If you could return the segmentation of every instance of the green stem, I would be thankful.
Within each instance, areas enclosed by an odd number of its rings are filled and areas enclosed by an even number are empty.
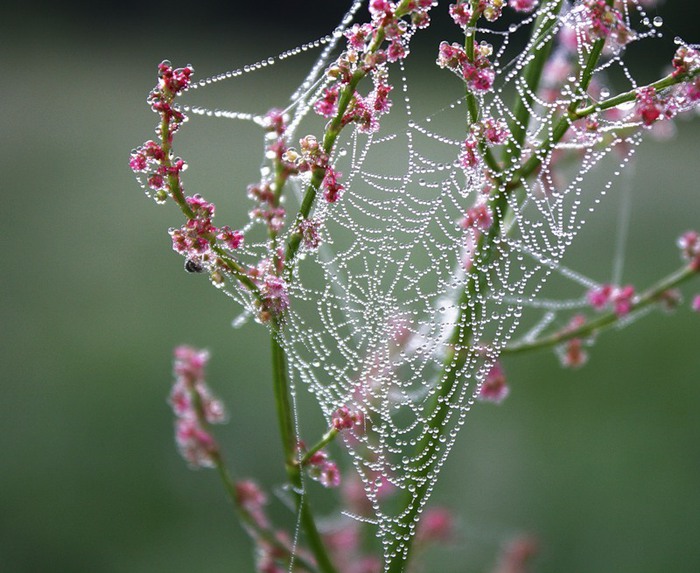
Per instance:
[[[262,540],[274,547],[282,554],[286,556],[287,562],[293,562],[310,573],[318,573],[317,568],[303,557],[294,555],[290,547],[280,540],[274,531],[260,526],[253,517],[240,502],[235,483],[227,468],[218,445],[215,441],[208,452],[215,466],[225,491],[233,505],[240,521],[244,524],[253,538]],[[210,433],[210,426],[207,421],[201,394],[192,386],[189,393],[194,405],[194,410],[200,427]]]
[[[518,89],[513,111],[514,120],[511,125],[511,137],[506,148],[509,166],[515,165],[519,161],[530,121],[536,91],[539,87],[544,66],[551,52],[554,42],[555,36],[552,31],[563,4],[563,0],[555,0],[550,3],[551,7],[544,8],[536,20],[533,29],[533,36],[530,42],[530,47],[535,53],[525,68],[522,75],[524,85],[522,91]],[[551,38],[538,49],[539,42],[551,33]]]
[[[304,487],[301,468],[298,458],[298,438],[295,426],[288,382],[285,354],[279,342],[279,330],[277,326],[273,326],[271,333],[271,343],[273,374],[273,386],[280,432],[285,458],[285,467],[299,517],[301,526],[305,534],[308,545],[316,560],[320,573],[337,573],[326,550],[315,522]]]
[[[344,126],[343,119],[348,107],[353,99],[357,85],[368,74],[360,68],[354,72],[350,80],[340,93],[337,112],[329,124],[324,135],[322,146],[324,153],[330,156],[338,137]],[[308,219],[326,172],[325,168],[317,167],[312,170],[311,179],[305,193],[294,223],[294,228],[298,228],[302,220]],[[301,244],[302,236],[300,232],[296,231],[289,238],[285,255],[286,277],[289,281],[293,268],[293,264]],[[377,30],[374,40],[367,50],[369,54],[376,52],[382,44],[385,38],[384,26],[380,26]],[[411,0],[402,0],[397,6],[394,13],[397,20],[409,12]]]
[[[333,441],[340,431],[334,428],[330,428],[315,445],[306,451],[304,455],[298,463],[301,467],[305,467],[309,462],[313,455],[322,449],[327,445]]]
[[[450,342],[451,351],[444,361],[442,370],[437,380],[441,381],[440,389],[435,398],[434,410],[429,422],[429,430],[417,450],[423,452],[420,460],[426,460],[418,471],[419,484],[411,494],[406,512],[401,521],[402,530],[397,535],[403,539],[417,519],[432,485],[428,476],[434,470],[439,458],[437,454],[445,429],[445,422],[460,394],[457,387],[460,382],[458,377],[470,357],[476,351],[472,348],[473,326],[478,320],[483,308],[483,296],[488,282],[487,277],[489,264],[497,254],[497,239],[501,233],[501,226],[509,210],[507,195],[511,185],[500,185],[495,189],[491,198],[493,206],[493,222],[488,233],[481,234],[473,255],[472,271],[468,275],[466,284],[459,301],[459,313]],[[403,573],[409,560],[412,545],[410,535],[407,541],[396,542],[389,552],[388,573]],[[581,79],[581,90],[586,92],[602,50],[602,46],[592,49]],[[566,122],[563,134],[558,135],[559,140],[569,128],[571,122]],[[474,110],[468,107],[470,118],[474,116]],[[532,88],[535,92],[539,86],[533,84]],[[402,545],[404,550],[398,551]]]
[[[518,354],[553,347],[575,338],[586,338],[612,327],[619,323],[622,317],[613,312],[609,312],[588,321],[576,329],[559,332],[531,341],[507,346],[502,350],[502,354]],[[646,307],[659,302],[663,293],[679,286],[693,277],[698,277],[698,271],[690,267],[686,267],[664,278],[637,298],[630,307],[630,312],[638,311]]]

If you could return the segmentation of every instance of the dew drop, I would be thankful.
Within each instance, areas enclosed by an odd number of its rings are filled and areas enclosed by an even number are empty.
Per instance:
[[[250,311],[246,310],[245,311],[233,319],[232,324],[231,322],[232,327],[237,329],[240,328],[247,323],[251,316]]]
[[[663,18],[660,16],[655,16],[653,19],[653,25],[658,28],[659,26],[660,28],[663,24]]]

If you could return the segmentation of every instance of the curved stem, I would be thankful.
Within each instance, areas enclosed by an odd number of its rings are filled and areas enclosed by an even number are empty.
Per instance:
[[[280,539],[273,530],[261,526],[240,501],[235,482],[226,466],[218,444],[214,441],[209,450],[209,457],[213,462],[226,493],[235,509],[239,519],[254,539],[259,539],[272,546],[284,556],[289,563],[293,562],[310,573],[318,573],[318,569],[306,559],[293,553],[291,548]],[[209,432],[209,425],[206,419],[204,405],[200,393],[194,388],[190,388],[190,396],[193,402],[198,424]]]
[[[615,326],[623,318],[612,311],[591,319],[576,329],[556,333],[534,340],[507,346],[502,350],[502,354],[518,354],[553,347],[575,338],[586,338]],[[635,312],[660,301],[661,294],[680,285],[698,275],[698,271],[688,266],[666,277],[653,286],[640,296],[631,304],[630,312]]]
[[[329,157],[338,137],[344,126],[343,120],[345,113],[353,99],[357,85],[367,75],[367,71],[359,67],[353,74],[350,80],[340,93],[337,112],[329,124],[324,134],[322,148]],[[311,179],[302,200],[293,228],[298,226],[301,221],[308,218],[310,214],[326,172],[325,168],[317,167],[312,170]],[[285,255],[285,270],[288,280],[291,275],[294,261],[301,244],[302,236],[300,232],[296,231],[289,238]],[[384,26],[380,26],[377,30],[373,41],[368,50],[369,54],[375,53],[382,44],[385,38]],[[401,0],[394,10],[395,18],[398,19],[406,15],[409,11],[412,0]]]
[[[422,464],[417,473],[421,479],[410,497],[407,509],[401,520],[402,533],[408,533],[418,517],[432,486],[429,474],[435,470],[440,458],[437,454],[445,431],[447,417],[454,411],[453,407],[460,396],[458,386],[461,382],[459,375],[470,357],[474,357],[473,338],[473,325],[477,323],[483,308],[483,295],[487,287],[489,264],[497,254],[497,240],[501,233],[502,224],[510,209],[507,199],[508,192],[512,187],[510,181],[500,181],[500,185],[492,192],[493,222],[488,232],[480,235],[473,255],[472,268],[467,277],[467,282],[459,300],[459,312],[450,341],[450,349],[437,379],[440,383],[440,388],[436,395],[433,413],[428,424],[429,428],[417,449],[424,452],[421,456]],[[411,536],[408,541],[396,542],[391,547],[387,573],[403,573],[410,557],[411,547]],[[602,50],[602,43],[599,47],[592,49],[581,79],[581,88],[585,93]],[[569,121],[563,124],[563,133],[557,135],[559,140],[571,125]],[[479,112],[468,106],[470,120]],[[506,174],[499,172],[499,179]],[[511,178],[515,176],[516,172],[510,174]],[[531,88],[536,91],[537,84]]]
[[[307,465],[313,456],[315,454],[335,439],[339,432],[337,429],[332,427],[328,430],[316,444],[305,452],[304,456],[298,462],[301,467],[303,467]]]

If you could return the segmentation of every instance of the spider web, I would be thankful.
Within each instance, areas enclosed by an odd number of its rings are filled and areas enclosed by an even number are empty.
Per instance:
[[[331,155],[331,166],[343,174],[344,194],[335,205],[318,201],[312,216],[320,225],[322,242],[317,251],[301,250],[288,288],[291,304],[281,336],[292,381],[306,387],[316,398],[328,422],[341,405],[362,412],[363,426],[342,434],[375,516],[357,516],[376,524],[387,562],[408,549],[420,514],[487,374],[521,325],[521,340],[531,340],[555,321],[559,313],[585,306],[583,295],[564,300],[543,299],[539,293],[552,273],[586,290],[596,283],[560,264],[587,217],[628,163],[642,136],[629,107],[596,116],[597,130],[572,125],[571,135],[543,156],[539,172],[523,182],[522,192],[507,195],[508,214],[491,257],[473,258],[477,235],[459,224],[469,208],[484,201],[484,189],[494,184],[481,170],[464,171],[458,159],[466,132],[467,109],[461,82],[444,70],[436,70],[435,83],[445,104],[439,111],[419,112],[426,96],[420,92],[426,78],[411,68],[410,55],[406,64],[390,66],[389,76],[394,84],[393,107],[377,132],[369,134],[346,128]],[[516,121],[510,106],[515,92],[531,102],[531,118],[522,152],[525,158],[549,135],[561,113],[577,95],[576,77],[565,78],[557,99],[544,99],[541,93],[528,93],[519,73],[550,35],[583,34],[580,5],[566,6],[552,27],[529,45],[514,47],[515,41],[532,27],[539,11],[513,23],[479,30],[478,36],[492,44],[497,78],[493,90],[478,98],[482,116]],[[322,72],[335,55],[343,32],[363,4],[355,1],[339,28],[323,39],[248,67],[245,71],[263,68],[314,47],[323,52],[291,100],[288,138],[291,146],[300,135],[320,132],[309,111],[328,83]],[[589,89],[588,101],[607,98],[606,77],[616,76],[618,93],[638,87],[621,51],[606,53],[596,68],[597,87]],[[650,20],[635,0],[621,2],[627,27],[637,30],[630,43],[657,36],[659,22]],[[257,261],[269,251],[267,239],[253,240],[255,223],[247,225],[244,257]],[[309,182],[302,174],[289,181],[293,193],[285,207],[294,214]],[[224,290],[254,315],[254,303],[245,290],[229,284]],[[259,115],[217,110],[215,116],[263,122]],[[242,74],[239,70],[202,81],[200,86]],[[572,158],[570,167],[553,169],[563,153]],[[466,298],[463,291],[478,276],[477,292]],[[459,330],[470,332],[468,345],[454,335]],[[572,59],[581,68],[585,63],[581,48]],[[185,106],[185,111],[213,115],[210,110]],[[565,52],[556,44],[553,62]],[[523,310],[533,311],[533,318],[523,320]],[[263,166],[262,177],[270,176],[270,166]]]

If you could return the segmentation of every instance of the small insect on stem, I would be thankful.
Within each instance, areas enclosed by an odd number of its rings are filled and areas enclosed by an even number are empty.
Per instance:
[[[193,259],[187,259],[184,264],[184,268],[187,272],[192,273],[201,273],[205,270],[201,263]]]

